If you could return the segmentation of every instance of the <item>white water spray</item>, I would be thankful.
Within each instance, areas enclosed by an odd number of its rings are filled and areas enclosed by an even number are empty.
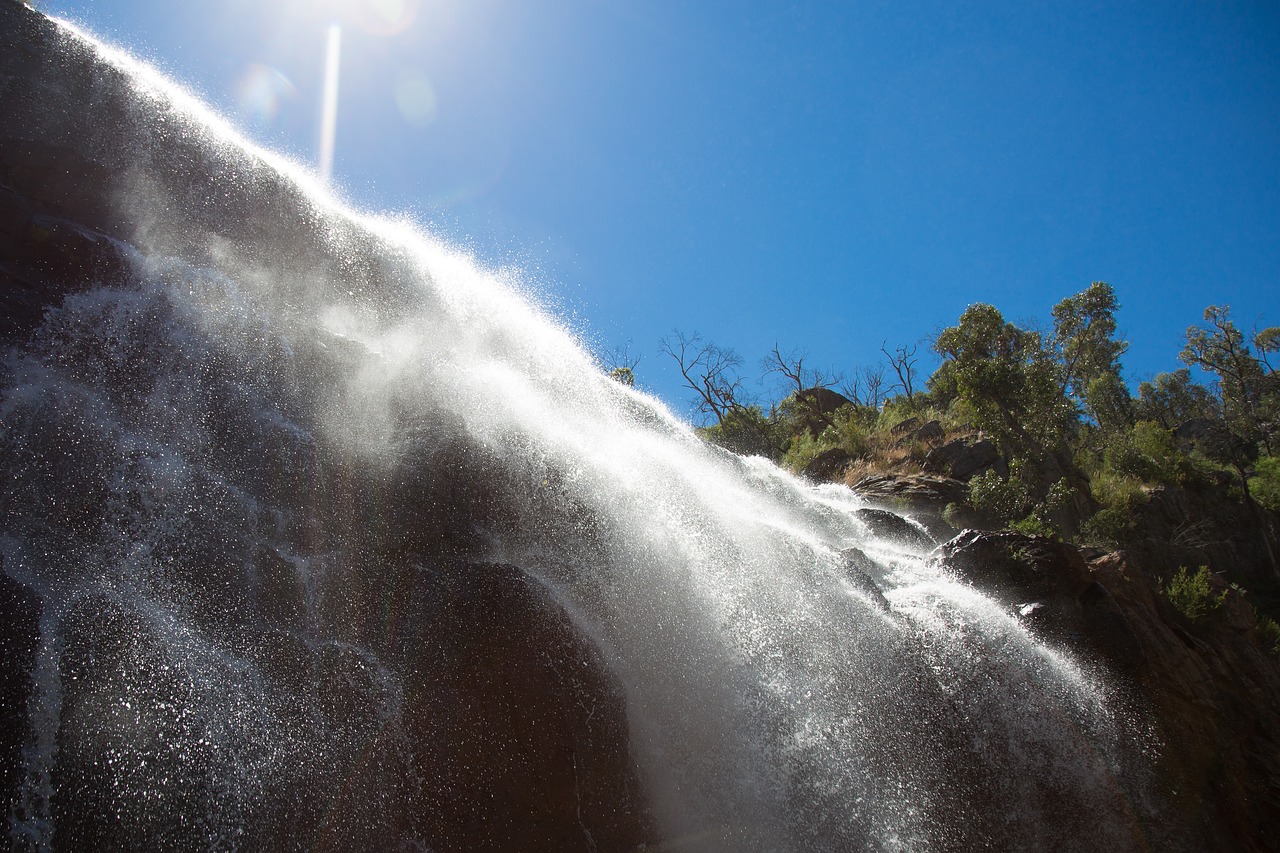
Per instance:
[[[550,590],[622,684],[635,755],[665,838],[677,849],[830,850],[947,850],[969,845],[1049,847],[1067,827],[1091,846],[1134,847],[1125,773],[1134,735],[1107,686],[1065,652],[1040,643],[1016,618],[918,553],[875,538],[853,513],[863,503],[845,490],[811,487],[760,459],[743,459],[706,445],[657,401],[607,379],[571,333],[522,295],[518,273],[491,270],[412,224],[352,213],[245,144],[173,86],[111,50],[94,49],[128,74],[139,116],[160,112],[176,137],[209,159],[235,202],[224,216],[185,209],[191,190],[160,163],[131,170],[130,210],[147,210],[130,278],[74,295],[50,311],[28,347],[7,354],[2,418],[11,490],[5,501],[4,570],[39,592],[47,613],[34,725],[49,746],[28,783],[37,812],[60,772],[65,796],[147,806],[119,813],[119,843],[237,847],[252,826],[294,837],[287,815],[300,810],[328,829],[335,820],[312,801],[343,803],[344,779],[368,773],[370,796],[342,817],[349,832],[421,845],[403,814],[423,789],[406,720],[405,684],[431,667],[393,643],[410,630],[389,617],[407,600],[432,615],[422,591],[435,563],[513,564]],[[340,32],[329,33],[322,172],[332,168]],[[45,848],[78,814],[25,814],[15,832]],[[429,647],[431,621],[423,615],[414,637]]]

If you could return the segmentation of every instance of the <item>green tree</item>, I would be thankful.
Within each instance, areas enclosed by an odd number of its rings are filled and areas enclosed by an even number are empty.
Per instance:
[[[1270,372],[1264,363],[1254,356],[1244,335],[1230,319],[1228,306],[1209,306],[1204,313],[1205,325],[1188,327],[1187,342],[1179,357],[1185,364],[1201,368],[1217,376],[1221,414],[1227,428],[1242,446],[1261,443],[1270,454],[1276,407],[1274,381],[1270,381]]]
[[[1159,373],[1152,381],[1140,383],[1134,414],[1136,419],[1157,422],[1167,429],[1173,429],[1190,420],[1197,418],[1213,419],[1218,417],[1217,401],[1206,387],[1193,381],[1189,368],[1182,368],[1171,373]]]
[[[1235,469],[1246,502],[1254,512],[1262,541],[1274,573],[1280,578],[1280,570],[1262,513],[1251,494],[1250,469],[1262,449],[1271,454],[1280,402],[1275,375],[1266,362],[1254,356],[1244,335],[1231,320],[1227,306],[1209,306],[1204,313],[1205,325],[1188,327],[1186,344],[1179,358],[1190,366],[1197,366],[1216,375],[1220,418],[1213,423],[1214,428],[1201,446],[1206,455]],[[1269,351],[1275,336],[1265,330],[1253,336]]]
[[[994,434],[1007,453],[1062,448],[1075,414],[1062,392],[1059,367],[1044,348],[1040,334],[1007,323],[999,311],[990,304],[970,305],[955,326],[944,329],[938,336],[933,347],[944,360],[928,383],[931,394],[943,405],[957,400],[971,412],[976,425]]]
[[[1113,288],[1105,282],[1094,282],[1085,290],[1058,303],[1052,310],[1054,327],[1052,345],[1061,366],[1060,379],[1061,393],[1073,400],[1101,425],[1103,421],[1127,420],[1127,389],[1121,378],[1119,358],[1128,348],[1127,342],[1116,339],[1115,313],[1120,305]]]

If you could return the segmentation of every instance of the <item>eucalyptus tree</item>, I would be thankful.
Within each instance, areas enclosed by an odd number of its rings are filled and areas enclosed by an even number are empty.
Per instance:
[[[1106,430],[1124,428],[1132,422],[1130,395],[1121,375],[1120,358],[1128,347],[1127,342],[1116,338],[1117,326],[1115,316],[1119,303],[1113,288],[1105,282],[1093,282],[1087,289],[1058,303],[1052,308],[1053,328],[1051,344],[1060,366],[1059,384],[1062,395],[1069,398]]]

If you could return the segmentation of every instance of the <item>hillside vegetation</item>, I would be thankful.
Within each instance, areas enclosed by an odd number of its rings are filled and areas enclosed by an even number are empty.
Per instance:
[[[1050,322],[1041,328],[1019,327],[990,304],[974,304],[928,343],[941,363],[927,379],[919,375],[919,346],[883,348],[886,362],[850,373],[815,371],[802,354],[774,349],[761,363],[762,379],[777,379],[778,398],[761,400],[749,394],[744,362],[737,354],[698,337],[674,333],[662,341],[662,351],[677,363],[704,423],[702,437],[735,452],[762,455],[814,480],[840,482],[904,511],[926,516],[943,534],[965,528],[1012,529],[1097,549],[1123,550],[1156,574],[1175,605],[1202,588],[1200,599],[1185,604],[1186,611],[1207,619],[1206,606],[1232,587],[1261,611],[1259,628],[1271,638],[1280,634],[1270,618],[1280,613],[1280,570],[1276,559],[1280,500],[1280,383],[1273,366],[1280,352],[1280,327],[1241,330],[1225,306],[1209,306],[1200,322],[1188,328],[1179,368],[1139,384],[1136,396],[1123,378],[1122,358],[1129,345],[1117,336],[1117,297],[1111,285],[1099,281],[1054,306]]]

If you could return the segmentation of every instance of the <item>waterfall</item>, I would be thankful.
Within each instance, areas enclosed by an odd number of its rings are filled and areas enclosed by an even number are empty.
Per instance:
[[[5,352],[0,377],[0,461],[5,473],[0,550],[13,613],[33,614],[26,659],[8,835],[19,849],[563,849],[646,843],[663,850],[1139,849],[1153,817],[1145,804],[1151,734],[1104,669],[1035,637],[1021,621],[921,550],[876,537],[855,512],[865,504],[844,487],[808,485],[760,459],[738,457],[706,444],[657,400],[605,378],[574,333],[530,296],[518,270],[488,266],[410,221],[351,211],[303,170],[249,144],[181,89],[120,52],[64,24],[39,31],[29,94],[9,94],[6,109],[21,132],[105,170],[92,228],[110,238],[120,272],[76,282]],[[485,802],[502,780],[467,787],[473,757],[454,730],[488,718],[469,683],[520,652],[547,672],[581,672],[563,692],[585,732],[612,714],[623,732],[617,766],[637,835],[606,836],[622,800],[583,780],[608,732],[564,747],[569,777],[545,798],[581,825],[575,838],[553,841]],[[522,649],[506,605],[563,620],[573,638]]]

